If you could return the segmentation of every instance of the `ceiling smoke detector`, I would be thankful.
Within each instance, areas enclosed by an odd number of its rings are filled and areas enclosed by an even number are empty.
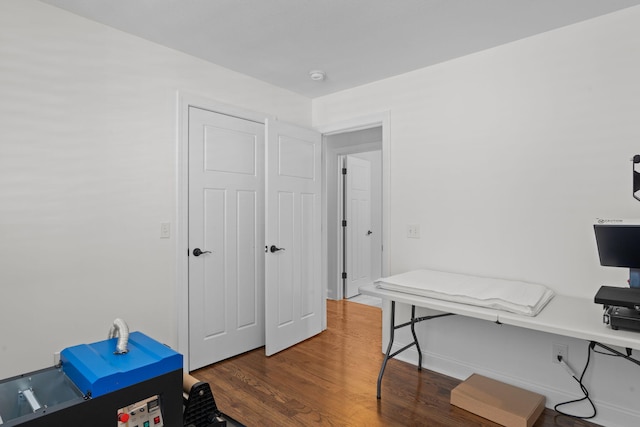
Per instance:
[[[325,74],[323,71],[319,70],[312,70],[314,71],[310,71],[309,74],[310,78],[315,81],[323,81],[325,78]]]

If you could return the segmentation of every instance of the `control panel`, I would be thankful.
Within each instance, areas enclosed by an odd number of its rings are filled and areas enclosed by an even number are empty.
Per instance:
[[[156,395],[119,409],[117,412],[118,427],[164,427],[160,402],[160,397]]]

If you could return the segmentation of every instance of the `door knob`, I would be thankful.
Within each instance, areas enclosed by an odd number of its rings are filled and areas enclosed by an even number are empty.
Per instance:
[[[203,251],[199,248],[195,248],[193,251],[193,255],[197,257],[203,254],[210,253],[212,252],[210,251]]]
[[[282,251],[286,249],[282,248],[279,248],[274,245],[271,245],[270,250],[271,253],[274,253],[278,251]]]

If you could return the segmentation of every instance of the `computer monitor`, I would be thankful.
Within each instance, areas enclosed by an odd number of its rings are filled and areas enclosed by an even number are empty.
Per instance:
[[[601,265],[604,266],[625,267],[630,269],[630,273],[629,286],[636,288],[640,288],[640,220],[598,220],[594,227],[597,246]]]

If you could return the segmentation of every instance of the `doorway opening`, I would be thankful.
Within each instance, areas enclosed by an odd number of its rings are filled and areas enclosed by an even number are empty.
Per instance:
[[[352,298],[360,294],[359,287],[370,284],[382,276],[382,188],[382,149],[371,151],[361,152],[340,156],[342,167],[340,194],[338,198],[339,209],[342,213],[342,230],[341,237],[343,294],[344,298]]]
[[[371,282],[383,276],[384,267],[383,242],[383,126],[377,125],[369,128],[325,134],[326,160],[327,222],[327,246],[328,250],[327,269],[327,296],[331,299],[349,298],[358,295],[358,287]],[[368,191],[357,190],[361,187],[368,187]]]

